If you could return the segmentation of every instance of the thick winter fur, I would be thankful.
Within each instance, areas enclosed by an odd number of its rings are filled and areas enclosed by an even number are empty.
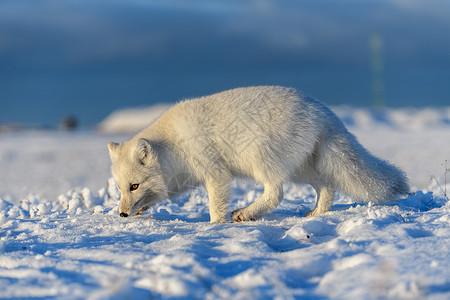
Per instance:
[[[109,143],[113,175],[121,192],[120,209],[121,216],[133,216],[142,209],[203,183],[208,191],[211,222],[225,222],[227,218],[230,184],[234,176],[244,176],[253,178],[264,185],[264,192],[261,198],[250,205],[232,212],[231,216],[234,221],[252,220],[274,209],[283,199],[283,183],[287,181],[312,185],[317,193],[317,206],[308,214],[312,216],[324,213],[330,209],[335,192],[339,191],[360,200],[377,202],[394,199],[398,195],[407,193],[409,189],[405,174],[393,165],[372,155],[359,144],[354,136],[348,132],[339,118],[325,106],[316,100],[303,96],[292,89],[275,86],[262,86],[235,89],[182,102],[174,106],[150,126],[129,140],[120,144]]]

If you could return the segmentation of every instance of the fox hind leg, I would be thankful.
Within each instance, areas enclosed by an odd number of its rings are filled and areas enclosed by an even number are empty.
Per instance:
[[[335,188],[325,176],[321,174],[317,171],[318,167],[315,162],[312,158],[309,160],[296,171],[292,179],[294,183],[299,184],[309,184],[313,187],[316,192],[316,204],[315,209],[306,213],[305,216],[314,216],[322,214],[330,210],[335,193]]]
[[[232,212],[231,215],[233,221],[238,222],[244,221],[255,220],[263,214],[268,212],[272,210],[282,201],[283,197],[283,188],[282,184],[264,184],[264,192],[261,198],[255,201],[255,202],[244,208],[238,209]]]
[[[305,216],[316,216],[324,213],[330,210],[335,193],[335,188],[329,185],[313,184],[312,185],[313,187],[316,191],[317,197],[316,202],[316,206],[314,210],[307,212]]]

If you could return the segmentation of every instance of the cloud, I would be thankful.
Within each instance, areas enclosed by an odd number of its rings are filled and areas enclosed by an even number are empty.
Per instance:
[[[445,49],[450,43],[448,38],[443,37],[443,32],[450,30],[450,22],[447,17],[450,10],[450,5],[439,6],[445,1],[429,1],[425,4],[417,0],[375,1],[348,1],[344,4],[329,0],[315,1],[222,1],[200,0],[187,2],[179,0],[162,1],[123,0],[107,1],[59,1],[55,0],[33,1],[0,1],[0,54],[17,59],[18,63],[29,64],[81,64],[111,62],[117,60],[138,59],[157,62],[168,60],[187,63],[201,60],[222,61],[229,63],[259,63],[270,58],[276,61],[289,60],[295,63],[340,64],[367,64],[369,36],[373,29],[381,30],[390,59],[412,59],[425,55],[437,56],[446,60]],[[430,52],[430,45],[436,45],[435,49]]]

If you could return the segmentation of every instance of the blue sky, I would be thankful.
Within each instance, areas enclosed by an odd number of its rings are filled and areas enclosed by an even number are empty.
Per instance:
[[[415,0],[382,1],[377,0],[239,1],[158,1],[118,0],[114,1],[1,0],[0,8],[0,123],[56,124],[64,115],[73,114],[85,125],[93,125],[114,110],[123,107],[144,106],[159,102],[171,102],[239,86],[259,84],[279,84],[295,87],[330,105],[346,104],[370,107],[372,101],[372,79],[369,40],[373,32],[378,32],[382,42],[384,101],[387,106],[405,106],[450,105],[450,2],[442,0],[423,1]]]

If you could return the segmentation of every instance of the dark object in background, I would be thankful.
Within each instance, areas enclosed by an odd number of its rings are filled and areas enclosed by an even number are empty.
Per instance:
[[[78,125],[78,122],[75,116],[69,115],[63,118],[60,123],[60,128],[64,130],[71,131],[77,129]]]

